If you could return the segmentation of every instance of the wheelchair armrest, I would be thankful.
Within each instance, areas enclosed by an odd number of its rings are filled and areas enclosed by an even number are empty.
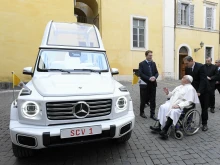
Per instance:
[[[184,112],[186,112],[194,108],[195,108],[195,103],[193,103],[183,109]]]

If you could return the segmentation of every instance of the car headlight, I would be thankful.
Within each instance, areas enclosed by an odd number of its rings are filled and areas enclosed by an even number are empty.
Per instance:
[[[116,102],[116,105],[117,109],[122,111],[127,109],[128,101],[126,97],[124,96],[120,97],[119,97]]]
[[[31,101],[29,101],[25,102],[22,106],[22,111],[25,116],[29,117],[33,117],[37,115],[40,111],[40,109],[39,105],[35,102]]]

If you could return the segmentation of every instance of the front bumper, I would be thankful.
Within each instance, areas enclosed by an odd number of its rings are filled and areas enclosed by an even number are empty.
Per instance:
[[[108,139],[117,138],[118,138],[124,135],[129,132],[134,128],[135,118],[133,111],[128,111],[128,114],[116,119],[112,120],[100,121],[83,123],[71,124],[64,125],[50,126],[37,126],[31,125],[21,124],[17,121],[13,120],[10,121],[10,133],[12,142],[17,145],[29,148],[38,149],[49,147],[53,147],[63,145],[68,145],[72,144],[88,142]],[[97,125],[101,125],[102,131],[102,133],[97,135],[85,136],[62,139],[60,137],[60,133],[61,129],[76,128],[81,127],[94,126]],[[29,137],[32,137],[32,139],[35,139],[35,145],[31,146],[22,144],[18,142],[18,135]],[[123,128],[123,131],[121,131],[121,128]],[[120,133],[123,132],[122,134]]]

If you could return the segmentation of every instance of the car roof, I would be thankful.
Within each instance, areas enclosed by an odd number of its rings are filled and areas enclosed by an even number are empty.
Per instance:
[[[82,23],[75,23],[59,22],[55,22],[51,20],[47,25],[45,29],[43,38],[41,43],[40,48],[53,48],[58,49],[56,48],[65,49],[73,49],[88,50],[92,50],[105,51],[99,31],[95,25]]]

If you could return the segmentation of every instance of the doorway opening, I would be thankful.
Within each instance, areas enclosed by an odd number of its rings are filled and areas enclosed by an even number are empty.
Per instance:
[[[180,48],[179,53],[179,79],[183,79],[182,78],[185,74],[185,67],[186,67],[183,61],[183,60],[187,55],[188,57],[188,49],[187,48],[183,46],[183,47]]]
[[[74,0],[74,14],[77,18],[77,22],[81,23],[85,23],[92,24],[96,25],[97,28],[99,28],[99,17],[98,8],[98,4],[96,0]]]

